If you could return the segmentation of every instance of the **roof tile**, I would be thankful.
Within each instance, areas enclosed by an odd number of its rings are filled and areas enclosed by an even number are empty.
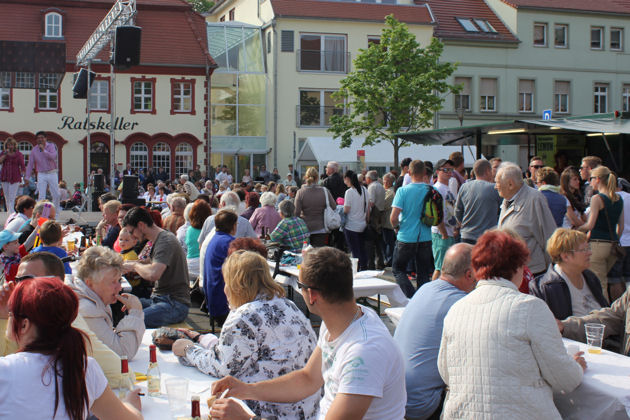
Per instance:
[[[503,0],[503,2],[513,7],[520,8],[534,8],[547,9],[584,11],[601,12],[617,14],[630,14],[630,0],[545,0]]]

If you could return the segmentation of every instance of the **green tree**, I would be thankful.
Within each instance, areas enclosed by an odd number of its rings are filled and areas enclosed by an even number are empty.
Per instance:
[[[215,3],[213,1],[205,0],[186,0],[191,4],[192,4],[194,10],[199,13],[203,13],[207,12],[213,7]]]
[[[393,134],[415,131],[432,126],[434,114],[441,109],[446,94],[459,92],[459,88],[448,84],[445,80],[456,70],[456,64],[448,63],[441,63],[439,59],[443,49],[442,43],[434,37],[426,48],[421,48],[413,34],[409,32],[407,25],[396,20],[391,14],[385,18],[386,27],[383,29],[379,44],[372,43],[368,49],[361,49],[354,61],[354,70],[342,80],[340,90],[333,95],[341,103],[338,107],[345,107],[349,110],[341,115],[336,115],[331,118],[331,127],[327,130],[341,139],[342,147],[349,147],[352,142],[352,136],[366,135],[362,146],[371,145],[387,139],[394,147],[394,165],[398,167],[400,147],[408,144]]]

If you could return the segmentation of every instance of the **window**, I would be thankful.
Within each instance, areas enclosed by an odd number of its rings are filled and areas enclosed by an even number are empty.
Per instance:
[[[219,22],[225,22],[226,18],[225,19],[225,15],[224,15],[220,17]]]
[[[299,66],[299,70],[304,71],[343,72],[347,72],[346,36],[341,35],[301,34],[300,41]]]
[[[228,13],[229,17],[229,21],[234,21],[235,19],[235,8],[231,8]]]
[[[568,25],[564,24],[556,24],[554,30],[554,46],[557,48],[568,48]]]
[[[534,46],[541,47],[547,47],[547,23],[534,23],[534,36],[533,40]]]
[[[170,177],[170,159],[171,155],[170,151],[170,147],[168,144],[160,142],[153,146],[152,155],[152,161],[154,169],[157,173],[158,168],[164,168],[164,170]]]
[[[497,84],[497,79],[491,78],[480,78],[480,112],[492,112],[496,111]]]
[[[130,148],[130,159],[129,161],[133,169],[137,171],[140,169],[144,169],[148,167],[148,150],[146,145],[142,143],[133,143]]]
[[[18,88],[35,89],[35,73],[17,72],[15,75],[15,87]]]
[[[497,32],[495,28],[486,20],[480,19],[474,19],[474,23],[484,32],[489,33],[495,33]]]
[[[471,78],[465,77],[456,77],[454,81],[455,85],[463,85],[462,89],[459,94],[455,95],[455,100],[454,109],[456,110],[462,108],[466,111],[470,111],[471,80]]]
[[[565,113],[569,113],[569,105],[570,81],[554,81],[554,103],[553,112],[560,114]]]
[[[131,78],[132,92],[132,102],[131,113],[149,113],[156,114],[155,103],[155,78]]]
[[[602,83],[596,83],[594,87],[594,114],[607,113],[608,84]]]
[[[534,96],[535,80],[519,80],[519,99],[518,112],[534,112]]]
[[[368,49],[372,44],[376,45],[380,45],[380,36],[368,36],[367,38],[368,44]]]
[[[33,145],[31,143],[24,141],[18,143],[18,151],[20,151],[24,157],[25,166],[26,165],[27,165]]]
[[[598,49],[598,50],[603,48],[603,28],[601,27],[591,27],[591,49]]]
[[[623,49],[623,29],[621,28],[611,28],[610,33],[610,50],[617,51],[622,51]]]
[[[471,19],[465,18],[456,18],[457,20],[464,29],[469,32],[479,32],[479,30],[473,23]]]
[[[36,111],[53,111],[60,112],[59,91],[56,87],[58,82],[56,74],[51,74],[41,73],[39,76],[39,83],[37,91],[37,104]]]
[[[12,101],[12,89],[10,88],[11,84],[11,73],[7,72],[0,72],[0,110],[13,112]],[[1,87],[5,85],[7,87]]]
[[[622,94],[622,106],[623,112],[630,112],[630,84],[625,84],[623,85]]]
[[[333,99],[332,94],[336,91],[332,90],[300,90],[300,104],[298,107],[298,126],[304,126],[321,127],[330,126],[330,118],[334,115],[340,115],[344,113],[343,109],[338,109],[335,105],[339,103]]]
[[[51,12],[45,15],[45,30],[44,37],[49,38],[62,38],[62,17],[59,13]]]
[[[175,176],[178,177],[183,174],[188,174],[188,171],[193,170],[193,150],[191,146],[187,143],[181,143],[176,146],[175,153]]]
[[[90,88],[90,101],[89,103],[91,111],[101,111],[108,112],[110,111],[109,104],[109,79],[101,79],[99,80],[94,80]]]
[[[171,114],[182,113],[195,114],[194,103],[194,95],[195,79],[171,79],[171,94],[172,98],[171,105]]]

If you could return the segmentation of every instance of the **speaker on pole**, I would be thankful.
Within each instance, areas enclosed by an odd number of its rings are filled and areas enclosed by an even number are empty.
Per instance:
[[[72,89],[73,91],[73,98],[78,99],[87,99],[88,79],[88,70],[84,68],[81,68],[77,76]],[[97,73],[90,71],[89,74],[89,85],[91,86]]]
[[[137,199],[139,194],[138,181],[138,176],[132,175],[124,175],[123,180],[122,199]]]
[[[95,174],[93,177],[93,181],[94,191],[101,194],[105,191],[105,179],[104,174]]]
[[[113,65],[118,69],[124,70],[136,65],[140,64],[141,28],[136,26],[120,26],[116,28],[114,48]]]

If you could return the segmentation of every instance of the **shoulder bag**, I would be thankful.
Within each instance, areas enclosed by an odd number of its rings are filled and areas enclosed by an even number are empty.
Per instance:
[[[341,225],[341,218],[339,214],[334,210],[330,206],[329,202],[328,191],[326,187],[322,187],[325,197],[326,202],[326,206],[324,210],[324,225],[325,229],[329,232],[339,228]]]

